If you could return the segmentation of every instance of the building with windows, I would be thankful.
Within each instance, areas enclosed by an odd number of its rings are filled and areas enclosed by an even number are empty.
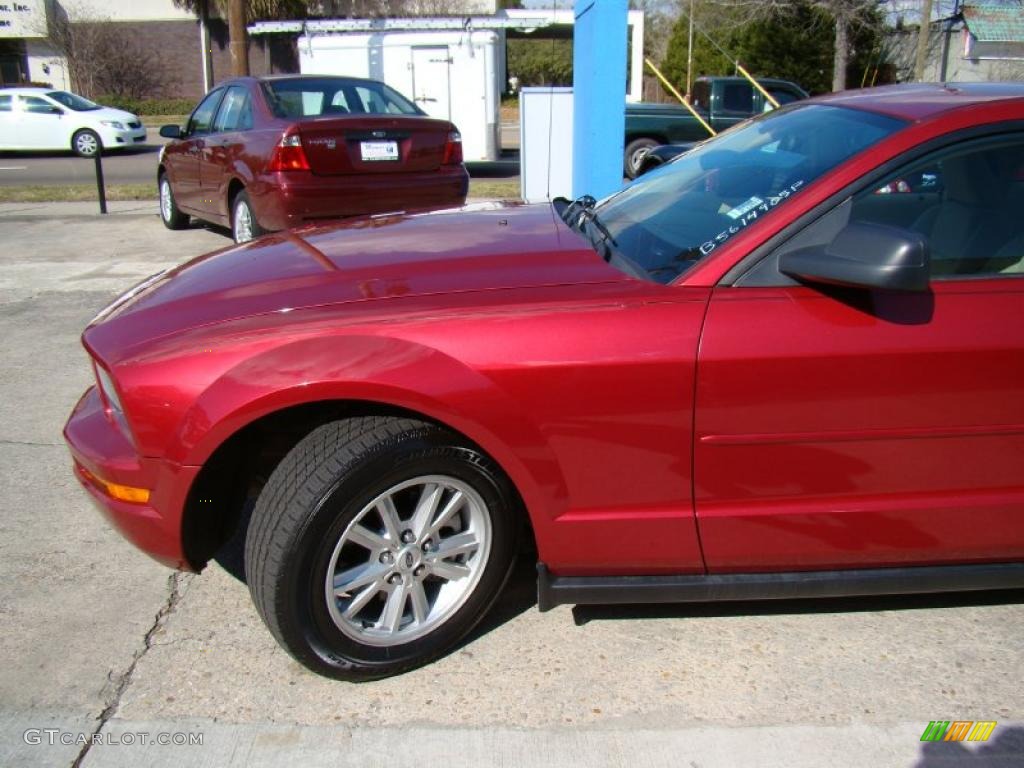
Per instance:
[[[943,15],[934,14],[930,21],[924,80],[942,82],[999,81],[1024,79],[1024,0],[968,0],[940,6]],[[889,53],[899,80],[913,80],[918,33],[918,27],[898,23],[890,36],[891,49]]]

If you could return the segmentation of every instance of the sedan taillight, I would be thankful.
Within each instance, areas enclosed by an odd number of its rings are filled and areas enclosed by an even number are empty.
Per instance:
[[[447,165],[456,165],[463,163],[463,156],[461,135],[457,130],[453,130],[448,134],[444,150],[442,164]]]
[[[267,168],[267,172],[309,170],[310,168],[299,134],[290,134],[286,133],[274,150]]]

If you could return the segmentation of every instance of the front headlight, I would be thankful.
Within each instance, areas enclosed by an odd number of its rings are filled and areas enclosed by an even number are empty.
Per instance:
[[[122,405],[110,374],[100,364],[95,364],[97,382],[101,392],[113,412],[120,417],[123,418],[124,413]]]
[[[94,360],[94,367],[98,388],[107,407],[108,413],[126,438],[134,444],[134,437],[129,424],[121,401],[110,373],[98,362]]]
[[[124,125],[119,121],[107,121],[105,120],[100,122],[102,125],[113,128],[119,130],[124,130]]]

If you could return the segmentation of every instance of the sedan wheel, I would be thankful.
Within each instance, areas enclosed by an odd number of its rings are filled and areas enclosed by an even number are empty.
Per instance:
[[[302,440],[275,470],[258,499],[247,534],[245,571],[256,607],[279,643],[304,665],[317,672],[340,679],[361,680],[385,677],[424,664],[451,649],[475,626],[495,600],[510,571],[516,546],[518,517],[514,490],[492,461],[457,436],[436,425],[391,416],[344,419],[319,428]]]
[[[185,228],[188,224],[190,218],[178,209],[175,201],[171,184],[166,175],[160,175],[158,183],[161,219],[166,227],[173,230]]]
[[[251,202],[247,193],[243,190],[236,195],[232,207],[232,233],[235,243],[245,243],[266,233],[267,230],[260,226],[253,211]]]
[[[95,157],[101,147],[101,142],[98,134],[91,130],[85,129],[75,133],[72,139],[72,147],[75,153],[82,157]]]

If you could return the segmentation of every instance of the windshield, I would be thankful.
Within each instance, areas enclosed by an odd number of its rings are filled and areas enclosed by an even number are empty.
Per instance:
[[[424,115],[421,110],[396,91],[381,82],[326,77],[322,78],[308,77],[291,79],[271,80],[264,83],[267,99],[275,115],[282,118],[299,118],[355,114]]]
[[[619,256],[653,280],[662,283],[671,282],[751,223],[787,201],[820,176],[905,125],[902,120],[857,110],[821,105],[802,105],[761,116],[702,144],[676,160],[649,173],[593,209]]]
[[[45,94],[50,98],[64,106],[75,111],[88,111],[100,109],[100,106],[82,97],[70,92],[62,91],[52,91]]]

